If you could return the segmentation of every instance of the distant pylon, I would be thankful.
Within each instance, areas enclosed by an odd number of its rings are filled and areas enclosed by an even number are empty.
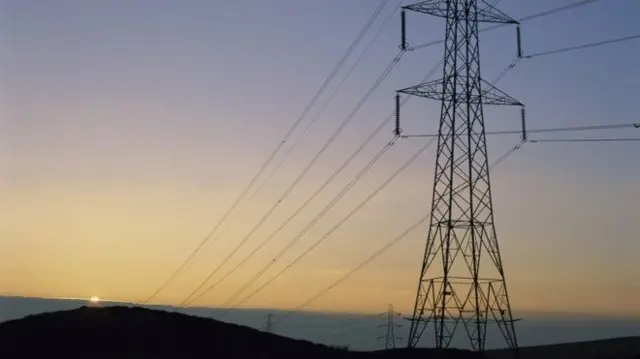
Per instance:
[[[266,322],[264,326],[264,331],[268,333],[272,333],[273,330],[272,321],[273,314],[267,314],[267,317]]]
[[[517,342],[502,263],[495,230],[482,104],[519,106],[523,105],[481,78],[478,33],[478,22],[514,24],[519,23],[482,0],[430,0],[403,7],[402,22],[402,47],[406,49],[405,10],[429,14],[446,19],[445,48],[443,78],[404,89],[397,92],[441,101],[441,107],[430,225],[418,286],[408,341],[408,347],[416,347],[427,326],[432,326],[436,348],[449,347],[457,329],[467,335],[473,350],[484,351],[488,324],[496,324],[508,347],[517,349]],[[521,55],[518,29],[518,55]],[[433,265],[436,258],[441,266]]]
[[[381,313],[381,315],[386,314],[387,316],[387,324],[383,325],[386,329],[386,335],[379,337],[378,336],[378,340],[385,339],[385,349],[396,349],[396,339],[402,339],[402,337],[396,335],[394,330],[402,325],[394,323],[394,318],[400,315],[400,313],[395,312],[392,305],[390,304],[386,313]]]

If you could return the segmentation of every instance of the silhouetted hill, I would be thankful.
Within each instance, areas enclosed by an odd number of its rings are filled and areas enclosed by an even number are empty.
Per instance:
[[[583,342],[556,344],[520,348],[520,359],[535,359],[539,358],[550,359],[581,358],[579,359],[640,359],[640,337],[629,337],[625,338],[618,338],[598,340]],[[505,359],[509,358],[508,354],[500,349],[495,351],[490,351],[487,355],[492,359]]]
[[[461,359],[484,358],[478,354],[465,351],[453,350],[440,351],[432,350],[399,350],[384,352],[349,352],[305,341],[292,339],[259,331],[251,328],[219,321],[176,313],[138,308],[118,307],[83,307],[78,309],[41,314],[0,324],[0,357],[29,357],[45,353],[48,357],[119,358],[200,358],[204,357],[223,358],[363,358],[434,358]]]
[[[301,340],[297,340],[263,332],[249,327],[167,311],[118,306],[120,307],[84,307],[77,309],[34,315],[21,319],[0,323],[0,358],[36,357],[46,353],[47,357],[107,359],[120,358],[154,359],[173,358],[284,358],[389,359],[478,359],[486,357],[479,354],[460,350],[406,349],[372,352],[350,352]],[[538,358],[550,359],[563,358],[598,359],[640,359],[640,337],[596,341],[521,348],[521,359]],[[509,358],[504,351],[488,351],[488,357],[498,359]]]

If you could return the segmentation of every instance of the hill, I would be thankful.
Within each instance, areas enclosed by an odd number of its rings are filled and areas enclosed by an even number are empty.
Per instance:
[[[375,352],[350,352],[305,341],[287,338],[267,333],[251,328],[204,318],[157,310],[123,307],[83,307],[78,309],[41,314],[0,324],[0,357],[29,357],[44,353],[49,357],[98,358],[199,358],[206,357],[229,358],[283,358],[287,357],[324,358],[424,358],[471,359],[485,357],[475,353],[457,350],[402,350]]]
[[[617,338],[584,342],[556,344],[520,348],[520,359],[535,359],[539,358],[550,359],[581,358],[579,359],[640,359],[640,337],[629,337],[627,338]],[[488,356],[492,359],[509,359],[508,353],[501,350],[489,351]]]
[[[249,327],[168,311],[119,306],[115,307],[84,307],[77,309],[40,314],[0,323],[0,358],[31,357],[45,353],[50,357],[106,359],[117,358],[157,359],[170,358],[200,358],[204,357],[227,358],[283,358],[288,357],[352,359],[412,359],[416,358],[443,359],[506,359],[510,357],[505,350],[489,351],[486,357],[477,353],[459,350],[411,349],[370,352],[353,352],[305,341],[288,338],[260,331]],[[567,358],[594,359],[640,359],[640,336],[587,342],[551,345],[521,348],[521,359],[542,358],[546,359]]]

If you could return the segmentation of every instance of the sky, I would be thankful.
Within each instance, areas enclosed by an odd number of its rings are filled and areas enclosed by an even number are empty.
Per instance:
[[[176,270],[223,216],[303,110],[378,5],[376,0],[306,2],[289,0],[205,1],[132,0],[96,1],[0,0],[0,193],[0,271],[0,294],[48,297],[97,297],[135,302],[146,299]],[[492,178],[496,222],[512,305],[518,312],[573,312],[640,316],[640,247],[637,224],[640,203],[638,145],[634,143],[528,144],[493,171]],[[521,61],[497,86],[526,105],[529,129],[637,122],[640,42],[630,42]],[[392,0],[286,146],[292,145],[315,116],[318,120],[272,178],[221,235],[207,244],[183,273],[153,300],[158,303],[179,304],[251,231],[344,120],[399,51],[399,18]],[[258,308],[295,308],[340,277],[429,211],[435,152],[434,146],[305,258],[242,306]],[[393,110],[394,91],[414,85],[443,57],[441,45],[407,52],[341,134],[264,223],[214,277],[214,282],[237,264],[305,202]],[[379,313],[390,303],[403,312],[411,311],[427,229],[424,225],[393,248],[305,309]],[[607,0],[522,24],[523,52],[527,54],[640,33],[640,25],[632,15],[640,12],[638,0]],[[220,305],[274,257],[325,206],[392,137],[390,124],[316,199],[255,256],[198,301],[198,305]],[[326,233],[409,158],[425,140],[399,140],[349,193],[250,289],[266,281]],[[483,77],[490,81],[516,58],[515,29],[509,27],[481,34]],[[415,98],[401,112],[405,134],[434,133],[437,129],[439,103]],[[411,12],[408,17],[408,40],[411,46],[442,38],[443,20]],[[516,18],[559,6],[556,0],[507,0],[498,2],[502,11]],[[518,108],[486,109],[487,129],[519,129]],[[317,113],[388,16],[394,16],[325,111]],[[489,157],[495,159],[520,141],[517,135],[489,137]],[[560,137],[633,137],[627,132],[564,134]]]

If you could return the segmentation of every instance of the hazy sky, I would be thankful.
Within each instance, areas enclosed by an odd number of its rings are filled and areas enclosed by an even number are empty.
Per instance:
[[[0,208],[0,293],[37,296],[100,297],[132,301],[145,299],[176,269],[227,210],[317,90],[380,1],[372,0],[293,1],[43,0],[0,0],[0,69],[1,73]],[[640,215],[640,147],[634,143],[530,144],[497,168],[492,177],[497,226],[513,306],[520,311],[568,311],[640,314],[640,243],[637,226]],[[638,122],[640,41],[522,61],[498,86],[527,105],[530,128]],[[254,307],[295,307],[353,267],[429,210],[435,146],[305,259],[244,305]],[[399,50],[399,17],[397,13],[306,138],[232,227],[214,243],[207,245],[185,272],[156,298],[159,303],[179,303],[245,237],[350,112]],[[393,109],[394,90],[416,84],[443,57],[441,45],[407,53],[354,119],[291,194],[215,278],[229,270],[302,204]],[[310,307],[329,310],[383,311],[388,302],[405,313],[412,304],[426,233],[425,226]],[[524,54],[640,33],[639,0],[607,0],[522,24]],[[304,227],[390,138],[392,128],[380,135],[308,208],[257,255],[197,304],[221,304]],[[327,231],[394,171],[424,140],[402,140],[257,284],[272,276]],[[490,81],[516,57],[515,28],[506,28],[482,34],[483,75]],[[437,127],[439,104],[414,98],[402,113],[405,133],[434,132]],[[414,45],[442,38],[443,20],[413,13],[409,17],[409,42]],[[569,0],[503,0],[500,9],[516,18],[555,7]],[[313,118],[341,78],[398,3],[391,1],[351,58],[302,125]],[[488,129],[518,129],[520,113],[514,107],[486,110]],[[519,141],[518,136],[490,137],[489,154],[494,160]],[[561,134],[565,137],[634,136],[628,132]]]

